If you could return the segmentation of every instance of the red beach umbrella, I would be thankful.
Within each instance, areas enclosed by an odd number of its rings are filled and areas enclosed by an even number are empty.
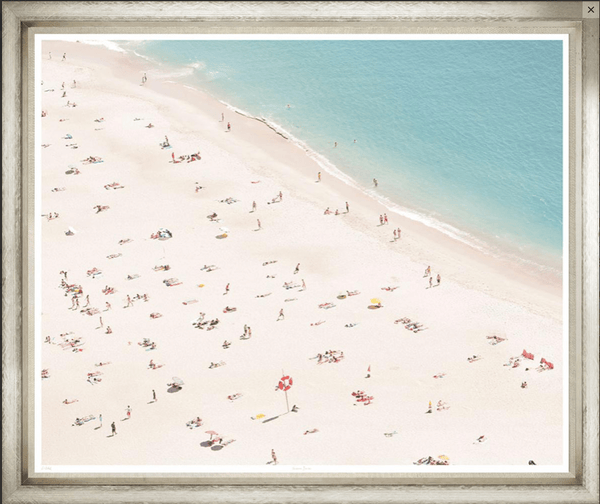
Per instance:
[[[278,386],[279,389],[285,391],[289,390],[293,384],[293,379],[289,376],[283,376],[280,380]]]

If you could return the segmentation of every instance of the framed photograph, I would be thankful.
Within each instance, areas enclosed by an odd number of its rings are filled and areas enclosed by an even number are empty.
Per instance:
[[[3,2],[3,502],[598,502],[598,272],[598,2],[270,2],[51,2]]]

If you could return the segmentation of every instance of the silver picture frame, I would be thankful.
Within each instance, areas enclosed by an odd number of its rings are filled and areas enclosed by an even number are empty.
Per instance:
[[[144,2],[122,1],[96,2],[23,2],[2,2],[2,426],[2,503],[131,503],[138,502],[193,503],[253,502],[294,503],[376,503],[429,502],[599,503],[599,256],[598,39],[599,35],[598,2],[282,2]],[[427,474],[214,474],[124,474],[56,475],[36,473],[33,466],[33,371],[32,348],[34,305],[33,279],[34,249],[33,220],[33,40],[37,33],[476,33],[564,33],[569,35],[570,61],[570,152],[569,271],[570,313],[569,342],[570,440],[569,469],[567,473],[461,474],[443,473]]]

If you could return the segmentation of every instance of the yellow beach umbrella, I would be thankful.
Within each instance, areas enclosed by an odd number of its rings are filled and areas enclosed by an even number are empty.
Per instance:
[[[203,286],[204,288],[204,284],[199,284],[198,287],[202,288]]]
[[[381,300],[377,298],[373,298],[372,300],[371,298],[371,303],[376,304],[381,304]]]
[[[442,460],[449,460],[449,457],[444,455],[440,455],[438,458]]]

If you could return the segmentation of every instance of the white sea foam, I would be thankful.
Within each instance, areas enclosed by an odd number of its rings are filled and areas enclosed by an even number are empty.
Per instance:
[[[123,53],[128,52],[116,43],[116,42],[108,40],[93,40],[83,39],[78,42],[90,45],[94,45],[103,46],[110,50]]]
[[[155,61],[148,57],[139,53],[134,50],[133,49],[133,54],[147,61],[152,63],[156,63]]]
[[[202,70],[206,68],[206,64],[203,62],[197,61],[199,62],[190,63],[192,64],[186,65],[194,69],[198,70]]]

